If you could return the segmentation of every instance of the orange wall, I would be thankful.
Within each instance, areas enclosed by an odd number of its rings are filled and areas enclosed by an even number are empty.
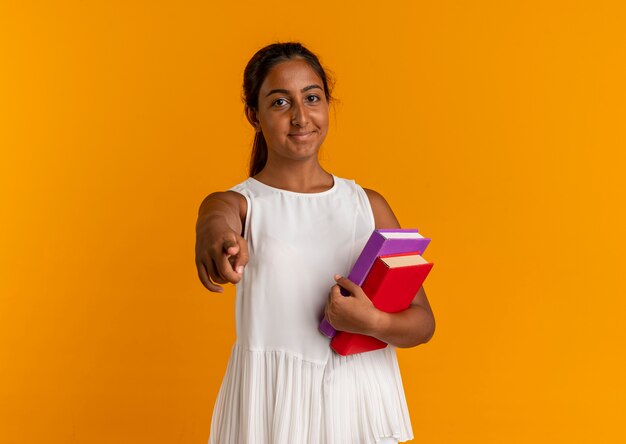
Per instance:
[[[276,40],[299,39],[316,52],[337,77],[337,104],[322,157],[327,170],[382,192],[404,226],[415,226],[433,239],[427,257],[436,264],[426,286],[439,326],[430,344],[399,352],[416,438],[423,443],[626,443],[626,429],[617,424],[626,412],[624,303],[625,151],[626,10],[623,2],[497,1],[374,3],[321,1],[309,4],[279,1],[263,8],[259,2],[11,2],[0,3],[0,444],[61,443],[197,444],[207,442],[212,408],[234,337],[233,288],[222,295],[209,293],[198,283],[193,258],[195,217],[199,203],[207,193],[228,188],[246,177],[247,155],[253,134],[243,115],[240,93],[243,66],[257,49]]]

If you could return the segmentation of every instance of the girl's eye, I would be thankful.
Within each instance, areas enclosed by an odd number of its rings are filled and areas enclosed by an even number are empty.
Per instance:
[[[308,101],[312,103],[313,103],[320,100],[320,98],[318,96],[314,95],[309,95],[307,98]]]
[[[278,106],[282,106],[286,100],[282,98],[275,100],[273,104]]]

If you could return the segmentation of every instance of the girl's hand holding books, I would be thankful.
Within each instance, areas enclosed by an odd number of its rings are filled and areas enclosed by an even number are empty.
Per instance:
[[[348,279],[339,275],[335,275],[336,285],[332,286],[325,309],[325,317],[336,330],[371,335],[376,330],[376,326],[379,318],[380,312],[360,287]],[[349,292],[351,296],[347,297],[341,294],[341,287]]]

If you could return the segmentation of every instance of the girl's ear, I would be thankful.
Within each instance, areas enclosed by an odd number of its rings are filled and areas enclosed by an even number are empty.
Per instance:
[[[248,107],[246,104],[245,109],[245,111],[246,117],[249,122],[255,129],[258,133],[261,129],[260,123],[258,119],[257,113],[255,109]]]

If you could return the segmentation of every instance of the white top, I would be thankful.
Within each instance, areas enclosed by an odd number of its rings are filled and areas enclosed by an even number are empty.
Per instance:
[[[383,437],[393,436],[401,441],[412,439],[413,434],[394,347],[342,357],[331,350],[328,339],[317,329],[336,274],[347,275],[374,228],[374,219],[367,195],[354,181],[333,176],[334,187],[319,193],[298,193],[271,187],[251,178],[231,188],[246,197],[247,207],[244,236],[248,243],[250,257],[236,292],[236,338],[214,409],[209,444],[373,444]]]

